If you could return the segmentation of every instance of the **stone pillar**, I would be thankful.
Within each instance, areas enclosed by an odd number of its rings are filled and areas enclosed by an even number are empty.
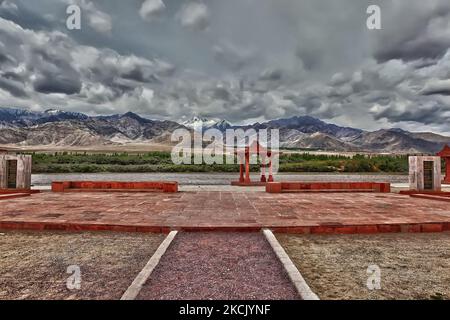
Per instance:
[[[431,157],[434,158],[434,175],[433,179],[434,183],[433,188],[434,191],[441,191],[442,177],[441,161],[440,157]]]
[[[419,186],[424,184],[423,183],[423,182],[418,180],[423,176],[421,173],[422,172],[418,159],[419,157],[414,156],[410,156],[408,159],[409,163],[409,189],[412,190],[419,190]]]
[[[6,156],[4,155],[0,155],[0,189],[3,189],[7,188],[7,165]]]
[[[430,156],[409,156],[409,180],[410,190],[423,191],[441,191],[441,164],[440,157]],[[425,189],[424,164],[427,161],[432,162],[433,174],[433,186],[429,189]]]
[[[272,182],[274,181],[273,177],[272,166],[272,161],[270,161],[269,164],[269,173],[268,182]]]
[[[246,149],[245,152],[245,182],[248,183],[250,182],[250,154],[249,150]]]
[[[240,175],[239,182],[244,182],[244,164],[241,163],[239,166],[240,170]]]
[[[31,176],[32,164],[32,160],[31,156],[25,155],[21,155],[17,156],[17,174],[16,187],[19,189],[30,189],[31,187]]]
[[[272,182],[274,181],[273,176],[272,158],[272,153],[270,152],[268,153],[269,161],[269,173],[268,182]]]
[[[5,155],[0,155],[0,189],[4,189],[8,188],[8,177],[9,173],[7,168],[9,160],[17,161],[16,184],[16,189],[30,189],[31,187],[32,156],[28,155],[17,155],[7,154]]]
[[[265,169],[265,165],[263,162],[261,165],[261,177],[260,181],[262,182],[266,182]]]

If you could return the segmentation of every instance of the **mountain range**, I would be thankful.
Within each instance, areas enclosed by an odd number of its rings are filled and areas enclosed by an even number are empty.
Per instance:
[[[23,147],[30,146],[54,146],[58,147],[73,146],[80,147],[110,145],[125,145],[129,143],[146,143],[171,144],[170,138],[173,131],[179,128],[194,130],[214,128],[223,131],[230,128],[255,129],[279,129],[280,135],[280,147],[285,148],[297,148],[304,149],[342,152],[346,151],[363,152],[406,153],[434,153],[440,150],[444,144],[450,144],[450,137],[444,136],[429,132],[411,132],[396,128],[371,131],[331,124],[309,116],[298,116],[242,126],[233,125],[225,120],[197,117],[180,123],[172,121],[151,120],[130,112],[122,114],[103,116],[89,116],[81,113],[50,109],[43,112],[28,111],[16,108],[0,108],[0,144],[14,145]]]

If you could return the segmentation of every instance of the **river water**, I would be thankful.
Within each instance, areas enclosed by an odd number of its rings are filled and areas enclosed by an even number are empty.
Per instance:
[[[240,175],[236,173],[73,173],[69,174],[32,174],[32,185],[37,186],[46,186],[50,185],[52,181],[144,181],[157,181],[161,180],[168,181],[178,181],[180,185],[230,185],[232,180],[237,180]],[[338,182],[359,181],[380,182],[403,183],[408,182],[408,176],[395,174],[347,174],[325,173],[311,173],[299,174],[283,173],[275,176],[275,181],[291,181],[314,182]],[[256,175],[251,175],[253,180],[258,181],[260,176]]]

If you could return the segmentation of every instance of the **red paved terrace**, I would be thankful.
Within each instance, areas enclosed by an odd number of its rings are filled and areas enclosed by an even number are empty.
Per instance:
[[[318,233],[351,233],[443,231],[450,230],[450,205],[446,202],[415,198],[397,194],[355,193],[321,193],[271,194],[263,192],[201,192],[161,193],[55,193],[45,192],[27,197],[1,201],[0,216],[0,228],[31,229],[98,230],[166,232],[172,229],[195,230],[258,230],[262,227],[274,228],[279,232]]]

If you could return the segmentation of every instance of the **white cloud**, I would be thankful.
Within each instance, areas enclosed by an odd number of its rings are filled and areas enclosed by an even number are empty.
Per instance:
[[[204,3],[196,2],[190,2],[182,7],[180,12],[178,14],[178,19],[182,26],[193,30],[197,30],[201,31],[207,29],[209,25],[210,13],[208,7]]]
[[[238,70],[256,60],[257,55],[255,51],[249,48],[239,47],[231,43],[226,41],[222,41],[221,43],[216,45],[212,47],[212,51],[214,59],[221,64],[228,68],[232,70]]]
[[[89,26],[97,32],[100,33],[107,34],[112,31],[112,19],[110,15],[103,11],[97,8],[93,2],[86,0],[64,0],[69,4],[75,4],[80,6],[82,10],[82,16],[86,15]]]
[[[141,9],[140,7],[139,13],[142,19],[149,21],[153,21],[154,19],[158,17],[165,11],[166,7],[162,0],[145,0],[142,4]]]
[[[10,1],[6,0],[2,0],[1,2],[0,0],[0,9],[3,9],[11,12],[12,11],[17,12],[18,10],[18,8],[16,4]]]
[[[108,14],[98,11],[94,11],[96,12],[91,12],[89,15],[89,23],[92,28],[98,32],[103,33],[107,33],[111,32],[112,28],[112,22],[111,18]]]

